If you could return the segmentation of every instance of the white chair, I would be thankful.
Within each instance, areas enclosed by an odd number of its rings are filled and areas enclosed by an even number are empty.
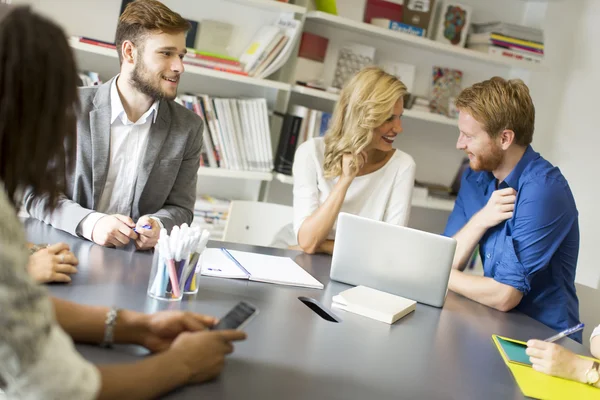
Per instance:
[[[232,201],[230,207],[226,225],[223,236],[223,240],[229,242],[234,242],[268,247],[272,245],[276,235],[287,225],[291,225],[293,221],[293,207],[272,203],[249,201]]]

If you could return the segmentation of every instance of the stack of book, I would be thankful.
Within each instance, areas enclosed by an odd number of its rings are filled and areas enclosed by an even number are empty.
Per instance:
[[[295,152],[298,146],[310,138],[322,136],[325,134],[329,126],[331,114],[329,113],[311,109],[298,105],[294,105],[289,113],[285,115],[280,135],[280,138],[275,159],[275,171],[287,175],[292,175],[292,169]]]
[[[194,208],[194,218],[191,226],[197,226],[210,232],[210,238],[213,240],[220,240],[222,239],[229,212],[230,200],[218,198],[208,195],[201,195],[196,200]]]
[[[270,172],[273,168],[272,149],[267,104],[265,98],[249,99],[237,99],[213,98],[204,94],[198,95],[182,95],[175,100],[202,117],[205,122],[205,128],[203,132],[203,152],[201,156],[201,166],[207,167]]]
[[[467,41],[467,47],[477,51],[480,51],[500,57],[505,57],[520,60],[524,60],[535,63],[542,63],[544,55],[544,36],[542,30],[519,25],[500,22],[493,22],[481,24],[471,24],[472,29]]]
[[[185,64],[218,70],[247,76],[249,74],[244,71],[244,66],[237,58],[215,53],[214,53],[187,48],[187,53],[184,57],[183,61]]]

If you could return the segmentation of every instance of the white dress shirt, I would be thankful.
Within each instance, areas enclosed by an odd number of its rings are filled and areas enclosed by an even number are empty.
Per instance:
[[[157,117],[159,103],[158,99],[135,123],[129,120],[123,106],[116,84],[118,78],[112,82],[110,95],[111,107],[110,158],[106,182],[96,210],[81,221],[76,233],[91,241],[94,227],[98,220],[107,215],[114,214],[130,215],[138,173],[138,169],[146,149],[150,129]]]
[[[409,219],[416,166],[412,156],[397,149],[384,166],[377,170],[368,174],[355,177],[348,189],[342,205],[340,211],[364,217],[397,225],[405,226]],[[323,167],[324,163],[325,144],[323,138],[314,138],[300,145],[295,154],[293,169],[294,182],[293,193],[294,234],[296,239],[300,228],[305,219],[313,214],[320,205],[324,203],[329,196],[339,178],[325,179]],[[337,219],[327,238],[334,239],[337,223]]]
[[[596,336],[600,335],[600,325],[598,326],[594,329],[594,330],[591,335],[590,340],[594,338]]]

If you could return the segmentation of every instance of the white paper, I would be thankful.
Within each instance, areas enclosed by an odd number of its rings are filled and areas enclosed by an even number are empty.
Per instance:
[[[250,274],[250,280],[286,285],[306,287],[323,289],[323,285],[297,264],[290,258],[259,254],[232,250],[228,250],[231,254]]]
[[[207,248],[203,253],[203,260],[201,274],[207,276],[241,279],[248,279],[248,275],[243,270],[239,268],[235,262],[228,257],[226,253],[219,248]]]

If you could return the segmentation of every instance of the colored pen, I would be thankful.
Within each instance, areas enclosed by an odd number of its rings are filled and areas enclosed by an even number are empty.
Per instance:
[[[581,323],[577,325],[567,329],[548,338],[543,341],[547,342],[554,342],[562,338],[577,332],[583,329],[584,327],[584,323]]]
[[[147,229],[151,229],[152,227],[152,226],[147,224],[145,225],[144,225],[140,228]],[[133,230],[134,232],[138,233],[137,228],[138,227],[134,227]]]

